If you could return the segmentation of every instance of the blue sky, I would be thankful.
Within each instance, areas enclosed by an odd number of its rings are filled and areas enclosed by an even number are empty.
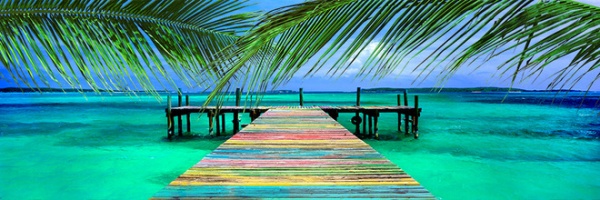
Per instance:
[[[411,73],[407,70],[400,72],[400,69],[391,75],[379,80],[373,81],[369,79],[363,80],[354,76],[358,70],[361,60],[366,58],[371,49],[367,48],[358,58],[358,62],[355,62],[346,73],[336,78],[332,78],[322,73],[318,73],[311,77],[307,78],[302,78],[304,74],[300,73],[288,83],[276,89],[285,89],[296,90],[301,87],[308,91],[353,91],[357,87],[369,88],[378,87],[478,87],[482,86],[507,87],[511,86],[509,77],[503,77],[493,76],[497,73],[496,66],[484,66],[476,71],[471,68],[464,68],[442,84],[438,84],[438,79],[434,76],[424,79],[417,79],[415,73]],[[297,3],[302,2],[302,0],[253,0],[249,2],[253,5],[246,9],[252,11],[260,10],[267,11],[280,7]],[[532,79],[517,83],[512,87],[528,89],[545,89],[549,81],[542,77],[550,75],[550,70],[534,83]],[[8,75],[5,69],[0,69],[0,74],[6,77],[4,78],[0,77],[0,88],[16,86],[12,81],[6,79]],[[587,76],[573,89],[587,90],[589,84],[593,78],[592,76]],[[570,59],[566,58],[552,64],[551,68],[558,68],[562,65],[567,65]],[[600,6],[600,0],[583,0],[582,2]],[[597,83],[590,89],[595,90],[600,90],[600,84]],[[305,72],[307,69],[301,69],[300,72]],[[186,91],[191,90],[183,88]],[[412,63],[407,64],[409,67]],[[309,61],[308,65],[312,64]]]

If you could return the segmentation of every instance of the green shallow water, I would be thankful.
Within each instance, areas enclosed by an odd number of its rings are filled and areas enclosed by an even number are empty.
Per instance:
[[[441,93],[437,94],[420,94],[420,105],[423,109],[420,125],[420,139],[416,140],[396,132],[396,114],[383,114],[380,119],[380,134],[383,140],[365,140],[374,148],[409,173],[436,196],[443,199],[599,199],[600,195],[600,116],[600,109],[558,105],[541,105],[533,103],[491,103],[487,100],[503,99],[504,95],[490,94]],[[200,136],[180,138],[173,141],[166,140],[165,103],[148,96],[133,97],[121,95],[48,94],[0,94],[0,190],[0,199],[147,199],[225,141],[227,137],[214,138],[206,137],[207,123],[206,116],[192,115],[192,133]],[[319,94],[305,94],[305,105],[353,105],[356,97],[350,93],[323,93]],[[362,94],[362,105],[395,105],[396,94]],[[297,105],[297,94],[266,95],[261,105]],[[339,121],[351,130],[350,114],[340,116]],[[200,104],[205,96],[197,95],[191,97],[192,104]],[[554,94],[541,94],[516,98],[548,97]],[[248,115],[244,114],[242,123],[249,123]]]

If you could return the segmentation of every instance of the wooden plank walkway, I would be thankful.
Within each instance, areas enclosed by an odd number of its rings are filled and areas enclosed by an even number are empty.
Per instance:
[[[434,199],[433,195],[401,169],[355,136],[318,107],[306,109],[270,109],[249,125],[231,138],[156,194],[152,199],[241,198],[411,198]]]

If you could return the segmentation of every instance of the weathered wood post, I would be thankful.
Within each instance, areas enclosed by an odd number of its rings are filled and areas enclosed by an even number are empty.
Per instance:
[[[252,122],[259,117],[260,113],[261,112],[256,109],[252,109],[250,113],[251,121]]]
[[[398,116],[397,119],[397,128],[398,132],[401,132],[402,121],[401,118],[402,120],[402,115],[400,111],[398,111],[397,116]],[[401,99],[400,94],[397,94],[397,106],[401,106]]]
[[[210,110],[208,113],[207,118],[208,116],[209,122],[209,135],[211,135],[212,137],[213,133],[213,114],[214,116],[213,112],[215,111]]]
[[[188,113],[186,114],[186,118],[187,132],[190,133],[191,131],[190,114],[191,113]],[[185,104],[186,106],[190,106],[189,95],[186,95],[185,98]]]
[[[240,105],[241,92],[240,88],[236,88],[236,99],[235,104],[236,108],[233,113],[233,132],[234,134],[238,132],[239,132],[239,114],[237,110],[237,107],[241,106]]]
[[[303,103],[303,88],[299,88],[299,104],[302,108],[304,104]]]
[[[221,130],[223,134],[225,134],[226,128],[226,123],[225,119],[226,121],[225,113],[222,113],[221,116],[221,123],[222,121],[221,127],[222,125],[221,129],[223,130]]]
[[[182,116],[180,113],[178,116],[178,134],[179,136],[183,136],[183,131],[182,120]],[[182,105],[182,94],[181,89],[178,89],[178,107],[181,107]]]
[[[172,139],[174,128],[173,124],[172,109],[171,95],[169,94],[167,97],[167,108],[166,110],[167,124],[168,130],[167,128],[168,139]]]
[[[360,107],[360,96],[361,88],[359,87],[357,87],[356,98],[356,102],[357,110],[355,116],[354,116],[352,121],[354,125],[354,121],[358,123],[355,123],[356,126],[355,135],[357,135],[357,136],[361,134],[360,131],[360,124],[362,120],[360,119],[358,107]]]
[[[418,131],[418,122],[420,114],[419,110],[418,99],[419,99],[417,94],[414,98],[415,104],[415,112],[413,118],[413,130],[414,138],[417,139],[418,139],[419,136]]]
[[[375,139],[379,139],[378,132],[378,123],[379,111],[374,111],[373,118],[374,116],[374,127]]]
[[[405,131],[405,135],[409,135],[409,117],[408,113],[405,113],[404,115],[405,127],[404,125]],[[404,96],[403,94],[404,100],[404,106],[408,106],[408,97],[407,92],[408,91],[404,90]]]

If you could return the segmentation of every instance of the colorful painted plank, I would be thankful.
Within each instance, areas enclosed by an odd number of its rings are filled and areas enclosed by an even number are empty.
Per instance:
[[[411,198],[434,199],[433,195],[401,169],[356,137],[319,108],[300,109],[278,108],[271,108],[252,123],[231,138],[156,194],[152,199],[191,199],[214,198]]]

